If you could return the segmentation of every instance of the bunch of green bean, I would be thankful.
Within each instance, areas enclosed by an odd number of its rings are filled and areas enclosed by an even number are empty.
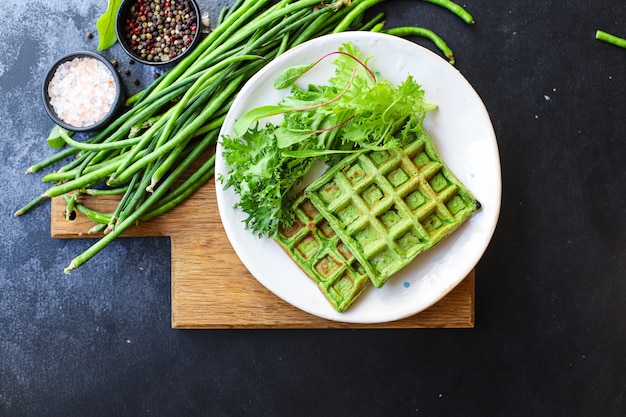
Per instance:
[[[351,30],[383,31],[395,35],[415,35],[428,37],[453,64],[453,55],[443,40],[433,32],[423,28],[407,27],[385,30],[382,12],[366,21],[365,12],[384,0],[335,0],[326,4],[316,0],[236,0],[232,6],[223,10],[215,27],[189,55],[145,89],[128,100],[128,110],[100,132],[81,141],[74,140],[68,132],[60,130],[66,147],[50,157],[30,167],[27,172],[34,173],[71,158],[70,162],[42,178],[53,185],[14,214],[21,215],[49,198],[63,196],[67,204],[66,214],[80,212],[95,222],[94,231],[103,231],[103,236],[84,252],[73,259],[65,271],[67,273],[85,263],[131,226],[164,213],[179,204],[213,176],[214,156],[209,156],[229,107],[243,84],[263,66],[290,48],[321,35]],[[81,204],[78,198],[83,195],[119,194],[122,198],[112,213],[96,212]],[[463,8],[448,0],[425,0],[451,10],[469,24],[474,20]],[[191,171],[191,175],[183,181],[183,175]]]

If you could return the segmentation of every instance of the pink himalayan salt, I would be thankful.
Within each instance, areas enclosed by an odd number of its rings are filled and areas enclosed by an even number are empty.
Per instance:
[[[117,89],[112,73],[105,64],[92,57],[77,57],[59,65],[54,74],[48,86],[48,94],[50,98],[50,103],[57,116],[68,125],[81,128],[90,126],[102,120],[110,111],[115,101]]]

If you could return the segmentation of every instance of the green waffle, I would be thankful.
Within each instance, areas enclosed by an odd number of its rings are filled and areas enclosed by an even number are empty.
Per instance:
[[[371,282],[365,270],[331,227],[309,200],[302,193],[296,200],[292,206],[296,219],[293,225],[286,227],[281,227],[275,240],[305,273],[310,278],[314,281],[337,312],[343,312],[351,305]]]
[[[407,265],[419,254],[432,247],[464,222],[480,205],[472,195],[444,164],[427,134],[421,133],[415,140],[401,150],[372,151],[350,155],[326,172],[306,188],[305,194],[367,273],[375,287],[382,287],[392,275]]]

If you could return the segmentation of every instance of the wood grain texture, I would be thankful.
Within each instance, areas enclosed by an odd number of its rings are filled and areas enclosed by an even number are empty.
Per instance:
[[[408,318],[388,323],[374,324],[354,324],[331,321],[308,314],[283,301],[260,284],[245,268],[235,253],[224,231],[217,208],[214,181],[209,181],[190,198],[168,213],[127,230],[123,236],[168,236],[171,240],[172,328],[204,329],[215,328],[445,328],[470,328],[474,326],[474,303],[475,275],[473,271],[449,294],[427,310]],[[65,203],[61,197],[52,199],[51,210],[51,236],[57,238],[75,238],[100,237],[96,234],[86,235],[93,223],[81,214],[71,221],[65,219]],[[105,212],[113,209],[118,201],[116,197],[88,197],[79,201],[93,209]]]

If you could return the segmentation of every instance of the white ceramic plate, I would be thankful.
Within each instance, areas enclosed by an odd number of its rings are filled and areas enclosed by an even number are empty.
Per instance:
[[[482,208],[457,230],[429,251],[420,255],[409,265],[391,278],[382,289],[368,288],[345,313],[337,313],[313,283],[272,239],[259,239],[244,228],[244,213],[233,208],[239,197],[230,189],[225,191],[220,180],[216,183],[218,207],[226,233],[238,256],[254,277],[277,296],[298,308],[322,318],[353,323],[379,323],[396,320],[418,313],[437,302],[465,278],[481,258],[493,235],[499,215],[501,196],[500,162],[496,139],[487,111],[474,89],[454,67],[434,53],[407,40],[383,34],[364,32],[347,32],[321,37],[298,46],[273,61],[251,78],[238,95],[224,123],[220,136],[233,134],[233,123],[246,111],[262,105],[276,104],[289,90],[278,91],[273,88],[274,77],[290,66],[310,63],[350,41],[366,55],[371,55],[369,66],[394,84],[400,84],[410,73],[425,90],[427,101],[438,105],[438,109],[428,114],[424,124],[444,161],[482,204]],[[304,87],[307,83],[324,84],[334,72],[333,58],[324,61],[306,74],[299,85]],[[228,173],[222,157],[222,147],[217,144],[216,179]]]

